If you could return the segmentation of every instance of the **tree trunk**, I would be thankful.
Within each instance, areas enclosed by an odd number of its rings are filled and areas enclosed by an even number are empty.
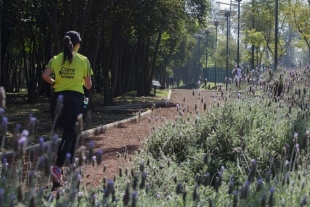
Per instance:
[[[111,83],[110,100],[114,100],[112,99],[116,96],[115,95],[119,73],[120,50],[121,32],[121,24],[120,20],[119,20],[114,23],[113,40],[113,53],[111,69]]]
[[[82,18],[82,21],[80,31],[80,35],[83,41],[84,36],[84,32],[86,27],[86,22],[87,24],[90,13],[93,0],[88,0],[86,5],[85,6]],[[81,52],[84,52],[84,48],[82,44]]]
[[[156,69],[157,56],[159,48],[159,46],[161,42],[162,33],[161,31],[158,35],[158,36],[155,49],[154,54],[153,60],[151,68],[151,72],[150,76],[148,80],[149,84],[148,83],[149,88],[148,86],[148,91],[150,91],[152,86],[152,81],[154,77],[155,67]]]
[[[144,89],[143,91],[144,86],[144,82],[143,78],[144,76],[144,72],[145,48],[145,44],[144,40],[140,37],[139,38],[138,44],[139,46],[139,51],[137,57],[138,58],[137,63],[137,68],[138,66],[137,73],[137,78],[136,85],[137,95],[139,96],[143,96],[144,94]]]
[[[53,15],[52,19],[46,7],[46,0],[41,0],[42,4],[42,7],[45,14],[50,27],[54,37],[54,54],[56,54],[60,53],[60,49],[58,33],[57,24],[57,17],[58,5],[58,1],[54,1],[53,14]]]

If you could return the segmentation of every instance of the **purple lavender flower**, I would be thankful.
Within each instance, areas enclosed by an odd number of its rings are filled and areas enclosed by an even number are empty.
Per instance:
[[[44,170],[45,163],[45,159],[44,156],[41,156],[39,159],[37,167],[37,170],[42,171]]]
[[[221,167],[220,173],[223,174],[225,168],[226,167],[222,166]]]
[[[212,199],[210,197],[208,200],[209,207],[213,207]]]
[[[10,201],[9,207],[10,205],[10,207],[14,207],[16,205],[14,204],[16,199],[16,195],[15,194],[11,194]]]
[[[305,186],[306,182],[304,181],[303,181],[301,186],[301,190],[303,190]]]
[[[203,177],[203,185],[205,186],[209,185],[210,181],[210,174],[207,172],[206,172]]]
[[[72,191],[70,195],[70,201],[73,202],[74,202],[75,199],[78,192],[78,191],[79,190],[76,189],[72,190]]]
[[[265,153],[267,154],[268,158],[272,160],[273,158],[271,153],[269,152]]]
[[[26,148],[28,140],[26,136],[21,136],[21,137],[18,141],[18,149],[17,153],[18,157],[19,157],[23,156],[26,150]]]
[[[216,177],[215,180],[215,191],[218,192],[220,186],[220,182],[218,177]]]
[[[266,203],[268,203],[266,201],[267,197],[265,193],[264,193],[261,198],[261,207],[266,207]]]
[[[235,191],[233,193],[233,207],[237,207],[238,203],[238,193],[239,192]]]
[[[132,205],[130,206],[135,207],[137,206],[138,194],[136,191],[134,193],[133,191],[132,198]]]
[[[230,181],[228,189],[228,193],[229,195],[233,193],[234,183],[233,181]]]
[[[52,152],[57,152],[58,148],[58,135],[56,134],[52,136],[52,139],[50,148]]]
[[[180,183],[178,183],[176,187],[176,194],[181,194],[183,189],[183,185]]]
[[[31,113],[29,116],[29,132],[30,136],[33,136],[35,131],[36,127],[37,120],[35,116],[34,118]]]
[[[287,173],[285,176],[286,182],[288,186],[290,183],[290,175]]]
[[[257,162],[254,158],[253,160],[252,158],[251,163],[252,168],[256,168]]]
[[[1,130],[4,135],[5,135],[7,131],[8,119],[7,117],[3,117],[2,119],[1,126]]]
[[[0,108],[0,118],[4,117],[5,113],[5,109],[4,108]]]
[[[97,161],[97,165],[100,165],[102,161],[102,156],[103,152],[100,148],[97,152],[96,161]]]
[[[256,174],[256,168],[252,168],[251,170],[250,168],[250,171],[248,175],[248,179],[246,179],[250,182],[253,182],[254,179]]]
[[[115,192],[114,186],[114,182],[113,181],[109,179],[107,182],[107,185],[104,191],[104,197],[106,198],[108,197]]]
[[[248,181],[246,181],[245,186],[245,199],[247,199],[250,189],[250,182]]]
[[[205,165],[209,164],[209,154],[207,153],[206,152],[203,158],[203,161]]]
[[[287,160],[285,163],[285,167],[288,171],[290,168],[291,162]]]
[[[124,195],[123,198],[123,202],[124,206],[127,206],[129,204],[130,200],[130,187],[128,184],[125,189]]]
[[[133,184],[133,186],[132,186],[135,191],[137,189],[138,181],[138,176],[136,175],[132,176],[134,177]]]
[[[28,176],[28,180],[30,187],[34,187],[35,177],[35,172],[31,170],[30,172],[29,170]]]
[[[5,89],[2,85],[0,88],[0,103],[1,105],[0,106],[1,108],[5,108],[6,104],[6,94]]]
[[[289,154],[290,152],[290,145],[288,144],[285,145],[286,151],[286,153]]]
[[[263,182],[262,179],[258,179],[257,182],[256,188],[256,192],[262,191],[261,190],[263,186]]]
[[[94,142],[92,141],[90,141],[89,145],[88,160],[88,161],[92,161],[91,160],[93,156],[93,154]]]
[[[5,192],[3,188],[0,188],[0,206],[4,206],[4,194]]]
[[[143,189],[145,186],[146,181],[148,173],[146,172],[142,172],[141,177],[140,189]]]
[[[63,95],[59,95],[57,98],[57,101],[54,113],[56,117],[60,115],[63,107]]]
[[[21,136],[21,137],[18,141],[19,146],[23,146],[26,145],[27,141],[27,137],[25,136]]]
[[[145,163],[146,162],[141,162],[140,165],[140,172],[143,172],[144,171]]]
[[[219,183],[219,187],[220,186],[222,185],[223,171],[224,167],[223,166],[221,170],[219,174],[218,172]]]
[[[304,195],[304,196],[300,204],[300,206],[306,206],[307,204],[307,195]]]
[[[44,139],[45,138],[41,137],[40,136],[39,141],[40,148],[43,148],[44,146]]]
[[[265,179],[266,183],[270,183],[271,176],[271,172],[269,169],[266,174],[266,178]]]
[[[65,166],[69,167],[68,166],[70,165],[71,155],[72,154],[68,153],[66,155],[65,162]]]
[[[274,195],[275,189],[273,186],[270,190],[270,195],[268,201],[268,203],[270,207],[274,206]]]
[[[5,156],[2,160],[2,175],[4,175],[8,168],[7,158]]]
[[[198,184],[196,184],[193,192],[193,200],[196,201],[199,199],[199,196],[197,192],[198,186]]]
[[[247,180],[245,184],[241,187],[241,190],[240,199],[247,199],[248,195],[249,195],[250,187],[250,182]]]

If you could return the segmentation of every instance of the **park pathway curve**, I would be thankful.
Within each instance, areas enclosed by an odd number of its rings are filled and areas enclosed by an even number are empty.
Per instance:
[[[151,132],[151,127],[159,127],[166,122],[164,120],[173,120],[177,114],[177,110],[175,106],[179,104],[182,110],[185,109],[190,113],[194,113],[196,108],[199,113],[203,113],[203,102],[205,101],[208,105],[221,95],[216,91],[209,91],[194,89],[171,89],[169,104],[170,107],[156,107],[156,103],[152,111],[141,117],[140,122],[136,119],[118,124],[108,129],[101,134],[89,136],[85,139],[86,147],[91,140],[94,144],[94,152],[96,153],[99,149],[103,150],[103,161],[99,166],[85,165],[82,168],[84,175],[81,184],[87,188],[87,189],[96,187],[101,183],[103,179],[112,179],[117,176],[120,168],[124,172],[125,168],[131,169],[131,159],[140,147],[142,142]],[[125,151],[127,152],[125,157]]]

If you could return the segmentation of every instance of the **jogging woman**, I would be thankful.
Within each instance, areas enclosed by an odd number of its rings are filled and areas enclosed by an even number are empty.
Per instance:
[[[63,127],[63,133],[62,140],[59,146],[56,162],[55,166],[52,166],[51,171],[51,177],[53,182],[57,184],[63,185],[64,183],[62,179],[61,169],[65,161],[67,154],[71,153],[71,164],[74,160],[73,156],[75,151],[76,139],[75,124],[77,120],[77,116],[83,112],[84,91],[83,86],[89,90],[92,86],[91,76],[93,73],[89,61],[86,57],[78,53],[81,42],[81,38],[79,33],[75,31],[68,31],[63,40],[63,52],[53,57],[48,63],[41,77],[54,88],[54,94],[51,101],[51,108],[52,118],[54,121],[55,115],[54,113],[57,100],[61,94],[63,98],[63,108],[60,116],[58,117],[56,127]],[[54,80],[50,75],[54,73]]]

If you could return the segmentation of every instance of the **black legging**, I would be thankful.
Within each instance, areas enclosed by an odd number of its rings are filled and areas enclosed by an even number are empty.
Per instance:
[[[55,92],[51,104],[51,108],[52,118],[54,121],[54,112],[57,102],[57,98],[60,94],[63,95],[63,106],[61,115],[57,118],[57,122],[56,127],[63,127],[63,133],[62,140],[59,146],[56,164],[58,167],[62,167],[66,159],[67,153],[71,154],[70,162],[73,163],[75,150],[76,140],[75,124],[77,120],[77,116],[83,112],[83,105],[84,95],[81,93],[73,91],[64,91],[60,92]]]

